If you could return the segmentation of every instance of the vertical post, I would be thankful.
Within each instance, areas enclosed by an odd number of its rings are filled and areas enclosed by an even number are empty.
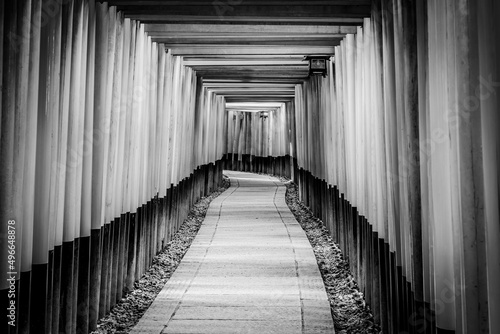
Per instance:
[[[91,219],[92,235],[91,246],[90,299],[89,328],[93,331],[96,327],[99,316],[100,295],[102,264],[102,242],[103,238],[101,230],[104,222],[104,217],[103,196],[105,189],[105,178],[104,171],[105,167],[106,135],[104,132],[106,125],[105,94],[106,90],[107,56],[107,41],[108,30],[106,17],[107,9],[106,5],[95,3],[96,16],[95,17],[95,38],[94,93],[92,157],[92,182],[91,195],[92,193],[91,210],[92,214]]]
[[[83,8],[83,47],[82,51],[84,56],[82,63],[82,76],[84,79],[82,83],[85,93],[81,98],[81,106],[83,114],[82,127],[83,133],[80,137],[82,154],[81,167],[82,168],[80,210],[80,245],[78,287],[78,302],[76,320],[76,333],[81,334],[88,333],[90,329],[90,310],[92,306],[90,286],[91,288],[91,267],[94,263],[92,258],[99,246],[98,237],[100,230],[92,229],[91,219],[92,201],[92,162],[94,105],[93,96],[94,98],[95,56],[95,4],[94,0],[84,1]]]
[[[73,110],[79,89],[78,84],[80,65],[72,66],[72,61],[79,61],[79,45],[76,36],[79,32],[74,27],[78,24],[74,15],[76,3],[63,4],[63,24],[62,28],[63,40],[61,94],[62,132],[61,141],[63,145],[60,162],[64,165],[65,181],[62,186],[64,195],[63,200],[63,233],[61,279],[61,305],[59,329],[67,333],[71,333],[74,302],[74,259],[76,212],[76,170],[77,166],[76,139],[78,119],[80,115]]]

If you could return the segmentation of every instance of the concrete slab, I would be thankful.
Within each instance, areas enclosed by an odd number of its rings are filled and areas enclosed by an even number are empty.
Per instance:
[[[284,198],[286,189],[283,184],[273,177],[237,172],[225,172],[231,177],[231,187],[211,203],[205,220],[199,232],[178,268],[138,324],[131,333],[218,333],[281,333],[285,334],[300,333],[335,333],[327,297],[314,254],[305,234],[286,205]]]

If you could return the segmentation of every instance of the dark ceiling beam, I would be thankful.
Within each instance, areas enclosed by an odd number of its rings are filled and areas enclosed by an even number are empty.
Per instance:
[[[295,89],[295,84],[268,83],[246,83],[242,82],[236,83],[237,82],[231,83],[225,83],[207,82],[203,82],[204,87],[211,88],[211,87],[224,89],[222,88],[274,88],[278,87],[284,89]]]
[[[287,34],[291,35],[310,34],[343,34],[356,33],[357,27],[349,26],[312,25],[297,25],[293,26],[281,25],[247,25],[235,24],[231,25],[223,24],[145,24],[145,30],[151,36],[163,36],[164,34],[183,35],[200,34],[198,33],[215,35],[226,34],[251,35]]]
[[[235,73],[237,74],[225,74],[227,75],[219,74],[213,74],[210,76],[206,76],[200,75],[205,78],[212,79],[239,79],[245,82],[251,82],[256,80],[269,79],[270,77],[268,73],[259,75],[258,73],[239,73],[241,74]],[[298,74],[278,74],[271,76],[271,78],[278,79],[284,79],[294,81],[303,82],[303,80],[307,79],[308,75]]]
[[[126,15],[131,17],[150,14],[170,16],[182,16],[203,17],[210,16],[218,19],[222,21],[229,17],[234,18],[238,17],[245,18],[261,17],[284,18],[319,18],[323,17],[334,18],[361,18],[369,16],[371,5],[318,5],[314,6],[301,4],[299,5],[290,4],[286,5],[276,5],[271,2],[266,5],[250,5],[243,1],[238,5],[231,5],[222,1],[206,2],[202,5],[184,6],[159,4],[153,5],[135,5],[131,4],[117,5],[117,9]]]
[[[247,89],[236,89],[232,90],[224,89],[219,89],[211,88],[213,89],[208,89],[211,91],[220,95],[220,94],[225,95],[244,95],[246,94],[267,96],[271,95],[276,96],[294,96],[295,92],[295,90],[271,90],[253,89],[254,90]]]
[[[141,14],[126,12],[124,13],[127,18],[138,20],[144,23],[166,24],[171,23],[196,24],[218,23],[233,24],[247,24],[260,25],[277,24],[277,23],[285,25],[308,25],[312,24],[319,25],[345,25],[358,26],[363,23],[363,17],[282,17],[235,17],[225,16],[221,17],[213,16],[198,16],[176,15],[152,13],[150,14]]]
[[[222,45],[252,45],[256,44],[260,45],[275,46],[339,46],[343,37],[327,36],[313,36],[307,37],[303,36],[293,37],[278,37],[274,36],[264,37],[239,37],[233,37],[221,38],[216,36],[203,38],[170,36],[171,37],[152,38],[153,42],[165,44],[167,48],[181,47],[184,45],[191,45],[195,44],[201,46]]]
[[[227,98],[229,97],[234,98],[246,98],[250,101],[254,101],[254,98],[294,98],[294,94],[243,94],[239,93],[241,94],[227,94],[223,95]]]
[[[266,33],[203,33],[167,32],[153,32],[149,31],[148,34],[151,38],[158,39],[178,38],[189,39],[219,39],[224,40],[229,39],[240,38],[245,40],[249,39],[270,38],[275,39],[282,38],[286,38],[309,39],[309,38],[322,39],[342,38],[346,35],[342,33],[292,33],[288,32]]]
[[[281,103],[290,102],[294,100],[294,98],[286,97],[288,98],[267,97],[246,97],[248,96],[240,97],[233,97],[229,96],[225,98],[227,103],[249,102],[266,102],[275,103],[279,102]]]
[[[186,61],[217,60],[221,60],[219,61],[228,60],[271,60],[276,59],[291,60],[295,60],[299,59],[300,60],[304,59],[304,55],[294,54],[296,55],[276,54],[268,54],[264,55],[254,54],[255,55],[247,54],[210,54],[208,55],[199,55],[201,56],[193,55],[184,55],[183,57]]]
[[[234,65],[220,66],[216,65],[208,66],[192,67],[199,73],[214,72],[221,71],[219,72],[229,73],[237,71],[240,72],[274,72],[303,71],[308,72],[309,68],[307,64],[303,65],[255,65],[251,66],[239,65]]]
[[[253,101],[254,96],[255,97],[260,98],[260,97],[265,98],[294,98],[295,95],[290,93],[283,93],[279,94],[275,93],[270,94],[256,93],[236,93],[232,94],[228,93],[230,94],[224,94],[225,97],[240,98],[242,98],[247,97],[249,101]]]
[[[238,111],[236,110],[255,111],[259,111],[264,109],[271,110],[277,110],[280,108],[273,107],[270,103],[267,107],[265,103],[260,104],[262,105],[260,106],[254,106],[256,107],[247,106],[242,103],[241,104],[235,103],[231,103],[227,105],[226,106],[226,110],[233,110]],[[233,107],[228,106],[233,104]]]
[[[212,74],[211,77],[218,78],[241,78],[245,80],[250,80],[255,79],[272,76],[276,78],[283,78],[299,80],[304,80],[308,78],[308,73],[265,73],[261,74],[257,73],[243,72],[245,73],[225,74]],[[207,77],[208,73],[203,76]]]
[[[184,65],[192,67],[201,67],[201,68],[209,66],[284,66],[289,65],[302,66],[307,66],[307,62],[302,59],[302,57],[298,57],[294,59],[272,58],[264,59],[266,58],[250,59],[239,59],[235,58],[223,59],[200,58],[194,59],[187,59],[183,61]]]
[[[306,0],[308,1],[300,0],[229,0],[225,0],[228,5],[234,4],[233,6],[240,4],[244,1],[246,5],[257,5],[261,6],[272,5],[282,5],[286,6],[296,4],[303,6],[334,5],[345,5],[354,6],[359,5],[366,6],[371,4],[371,0]],[[207,5],[207,3],[215,3],[211,0],[112,0],[107,2],[113,5],[125,5],[148,6],[164,5],[175,6],[194,6]]]
[[[276,111],[278,110],[269,108],[251,109],[238,108],[234,108],[228,109],[227,107],[226,111],[245,112],[252,113],[267,112],[269,113],[274,112],[278,112]]]
[[[248,107],[263,107],[261,106],[269,107],[280,108],[282,105],[282,103],[262,102],[242,102],[238,103],[229,103],[225,106],[229,108],[232,107],[243,107],[241,106]]]
[[[216,91],[217,92],[221,91],[232,92],[270,92],[268,93],[277,92],[285,92],[287,93],[295,91],[295,86],[281,86],[277,85],[273,87],[272,85],[263,85],[245,86],[236,85],[232,86],[205,86],[212,91]]]
[[[301,56],[308,55],[334,55],[334,45],[330,46],[282,46],[270,47],[266,45],[227,45],[219,44],[217,45],[204,46],[196,45],[184,45],[180,46],[172,45],[166,45],[166,48],[170,50],[173,55],[188,56],[223,55],[257,55],[261,56],[266,55],[280,55],[284,54]]]
[[[244,84],[248,83],[263,84],[288,84],[293,85],[301,83],[303,81],[293,79],[281,78],[263,77],[250,80],[246,80],[243,78],[219,78],[211,77],[213,78],[203,77],[198,76],[203,80],[203,84],[212,84],[227,83]]]
[[[288,87],[278,86],[273,87],[270,85],[257,86],[250,87],[236,85],[231,87],[225,86],[205,86],[208,90],[215,93],[219,95],[231,96],[232,95],[248,95],[248,94],[265,96],[272,95],[278,95],[280,96],[285,95],[294,96],[295,92],[295,86]]]

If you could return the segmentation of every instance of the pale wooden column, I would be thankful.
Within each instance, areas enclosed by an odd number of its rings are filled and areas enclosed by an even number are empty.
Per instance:
[[[91,137],[93,124],[93,107],[95,40],[95,1],[84,1],[82,11],[82,52],[81,73],[80,112],[82,113],[78,137],[79,143],[78,149],[82,151],[79,157],[79,170],[77,174],[82,176],[77,179],[78,186],[81,190],[78,201],[79,213],[77,217],[80,219],[79,230],[79,256],[78,279],[75,283],[77,287],[77,306],[74,311],[73,327],[77,333],[89,332],[90,296],[90,274],[93,263],[91,259],[92,241],[91,216],[92,156],[92,141]]]
[[[59,124],[60,120],[60,108],[61,102],[60,95],[61,91],[60,78],[62,71],[61,63],[62,59],[62,7],[59,5],[55,7],[56,14],[52,21],[54,25],[53,40],[53,58],[54,62],[52,68],[49,87],[49,105],[53,106],[50,115],[50,126],[52,130],[51,144],[50,169],[50,187],[49,191],[50,201],[49,217],[51,223],[49,227],[49,248],[52,252],[53,257],[52,264],[53,269],[52,294],[51,305],[49,305],[49,320],[48,329],[57,331],[58,329],[60,306],[60,300],[59,296],[60,282],[62,231],[62,222],[59,216],[60,199],[59,194],[59,185],[62,176],[58,159],[60,149],[60,145],[59,141],[61,129]]]
[[[57,112],[48,108],[53,100],[53,79],[54,67],[56,63],[54,42],[56,33],[55,27],[58,20],[54,18],[50,23],[41,27],[39,65],[38,89],[38,93],[36,144],[36,167],[34,183],[34,210],[33,233],[33,260],[33,274],[31,304],[31,330],[38,329],[50,331],[51,320],[50,322],[51,306],[47,301],[53,299],[49,294],[53,283],[51,271],[49,265],[52,261],[49,253],[53,246],[49,242],[49,232],[53,224],[50,218],[50,171],[52,153],[51,140],[53,129],[52,119]]]
[[[92,230],[100,230],[104,223],[104,219],[105,209],[104,205],[105,195],[105,162],[108,159],[106,154],[108,143],[106,134],[103,130],[107,123],[106,106],[107,64],[108,22],[107,17],[108,10],[106,5],[96,3],[96,31],[95,72],[93,130],[92,165],[92,201],[91,206],[92,210],[91,223]],[[95,328],[97,320],[102,314],[99,306],[103,303],[100,289],[103,281],[101,277],[102,259],[101,255],[102,247],[102,234],[100,233],[94,241],[93,251],[91,257],[95,264],[91,270],[91,279],[90,298],[91,302],[90,311],[90,329]],[[99,241],[99,247],[95,244]]]
[[[448,303],[444,305],[440,295],[444,291],[454,286],[453,259],[453,237],[451,190],[451,184],[449,169],[442,168],[446,166],[450,167],[450,153],[448,147],[450,142],[441,135],[439,141],[435,143],[431,158],[431,167],[430,171],[431,183],[430,192],[432,204],[431,215],[434,219],[433,224],[435,242],[434,247],[434,274],[436,294],[435,303],[443,309],[437,317],[437,326],[446,329],[454,329],[456,320],[455,315],[455,305]],[[442,69],[446,67],[447,58],[446,45],[442,45],[446,38],[446,22],[442,20],[446,9],[446,3],[431,1],[428,8],[429,18],[429,71],[431,75],[429,79],[429,99],[430,103],[429,124],[430,139],[434,140],[432,136],[440,130],[441,134],[449,133],[449,123],[440,111],[447,110],[448,95],[447,91],[446,74]]]
[[[429,73],[428,54],[427,4],[423,2],[417,2],[417,9],[418,55],[418,89],[419,93],[418,97],[419,113],[419,139],[420,152],[419,157],[421,169],[420,174],[422,230],[422,260],[423,270],[422,274],[423,296],[423,301],[430,301],[433,297],[433,283],[432,279],[433,271],[433,255],[431,245],[433,245],[433,235],[430,214],[432,204],[430,200],[430,168],[428,151],[429,125],[429,84],[428,77]]]
[[[387,193],[388,231],[387,240],[390,246],[390,250],[394,251],[400,248],[399,228],[397,222],[399,222],[399,208],[395,204],[399,196],[399,189],[397,183],[398,176],[397,157],[397,137],[396,116],[397,114],[395,93],[394,43],[393,28],[392,24],[393,20],[392,14],[392,1],[382,0],[382,35],[384,70],[384,81],[383,85],[384,89],[385,123],[385,136],[387,181]]]
[[[177,159],[178,145],[178,141],[179,119],[177,111],[179,107],[177,103],[180,94],[179,91],[179,84],[182,70],[181,65],[181,61],[180,57],[174,57],[173,70],[172,97],[172,102],[171,107],[172,109],[170,123],[170,146],[171,164],[170,162],[171,170],[171,178],[170,182],[175,185],[179,179],[177,177],[178,173],[178,163]]]
[[[95,61],[96,45],[96,14],[95,1],[91,0],[86,3],[86,10],[88,13],[87,29],[86,66],[84,76],[82,68],[82,76],[85,77],[85,95],[82,100],[84,104],[84,135],[83,142],[82,183],[81,210],[81,236],[90,236],[92,228],[91,218],[92,206],[92,160],[93,138],[92,138],[94,118]]]
[[[24,0],[17,3],[17,34],[14,35],[13,51],[18,59],[15,69],[16,80],[13,82],[16,84],[13,111],[14,118],[13,147],[12,196],[13,197],[12,204],[13,209],[12,216],[7,219],[16,219],[16,259],[15,264],[18,274],[29,271],[31,263],[31,254],[24,254],[32,250],[28,243],[32,243],[29,235],[25,235],[24,232],[30,233],[29,228],[26,228],[23,217],[23,179],[24,169],[18,166],[24,166],[26,157],[25,153],[27,141],[26,134],[27,109],[28,105],[28,91],[30,44],[30,29],[29,24],[24,24],[31,21],[31,0]],[[26,291],[22,281],[20,284],[24,291],[19,292],[20,304],[25,296],[29,296],[29,291]],[[24,319],[19,319],[19,326],[25,329]],[[28,259],[28,263],[23,264],[22,258]]]
[[[69,159],[72,165],[68,167],[73,169],[74,181],[72,185],[75,189],[74,204],[74,235],[76,240],[80,238],[81,224],[82,179],[82,172],[84,128],[86,79],[86,58],[87,54],[86,45],[86,41],[84,9],[84,1],[75,1],[74,8],[73,37],[73,41],[71,78],[71,88],[70,93],[71,97],[70,106],[70,126],[69,133],[71,133],[71,151]],[[78,260],[75,263],[75,272],[77,273]]]
[[[28,76],[28,89],[26,99],[27,100],[26,137],[25,165],[23,179],[23,201],[24,205],[23,220],[23,251],[22,255],[23,271],[31,271],[33,247],[34,210],[35,202],[35,173],[36,159],[37,137],[37,128],[39,101],[40,55],[41,31],[41,2],[33,2],[31,5],[31,21],[32,26],[30,37],[29,71]]]
[[[117,170],[121,164],[118,162],[119,156],[120,125],[122,117],[120,108],[121,100],[122,83],[124,83],[122,76],[123,48],[123,25],[119,16],[118,18],[115,10],[110,10],[109,14],[111,27],[108,46],[111,50],[108,59],[108,80],[106,109],[109,109],[109,128],[107,129],[109,133],[108,159],[105,165],[107,178],[106,179],[105,206],[105,223],[109,223],[120,214],[116,204],[121,202],[121,193],[115,193],[118,173]]]
[[[72,80],[71,71],[73,36],[74,2],[62,5],[62,13],[61,82],[61,89],[59,93],[60,103],[59,135],[58,170],[58,204],[57,211],[58,229],[56,237],[56,244],[62,246],[61,250],[60,311],[58,327],[61,331],[71,332],[71,321],[73,313],[73,270],[75,227],[75,194],[74,183],[76,179],[75,170],[76,164],[71,160],[73,156],[68,156],[68,152],[72,153],[74,143],[73,132],[69,133],[76,125],[78,121],[74,116],[70,115],[71,87]]]

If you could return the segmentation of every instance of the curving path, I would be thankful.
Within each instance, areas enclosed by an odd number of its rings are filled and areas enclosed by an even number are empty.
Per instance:
[[[304,232],[285,203],[285,186],[275,178],[247,173],[225,171],[231,179],[231,187],[212,202],[199,232],[178,268],[140,321],[131,333],[212,333],[216,334],[235,333],[281,333],[285,334],[302,333],[334,333],[332,318],[323,282],[311,247]]]

